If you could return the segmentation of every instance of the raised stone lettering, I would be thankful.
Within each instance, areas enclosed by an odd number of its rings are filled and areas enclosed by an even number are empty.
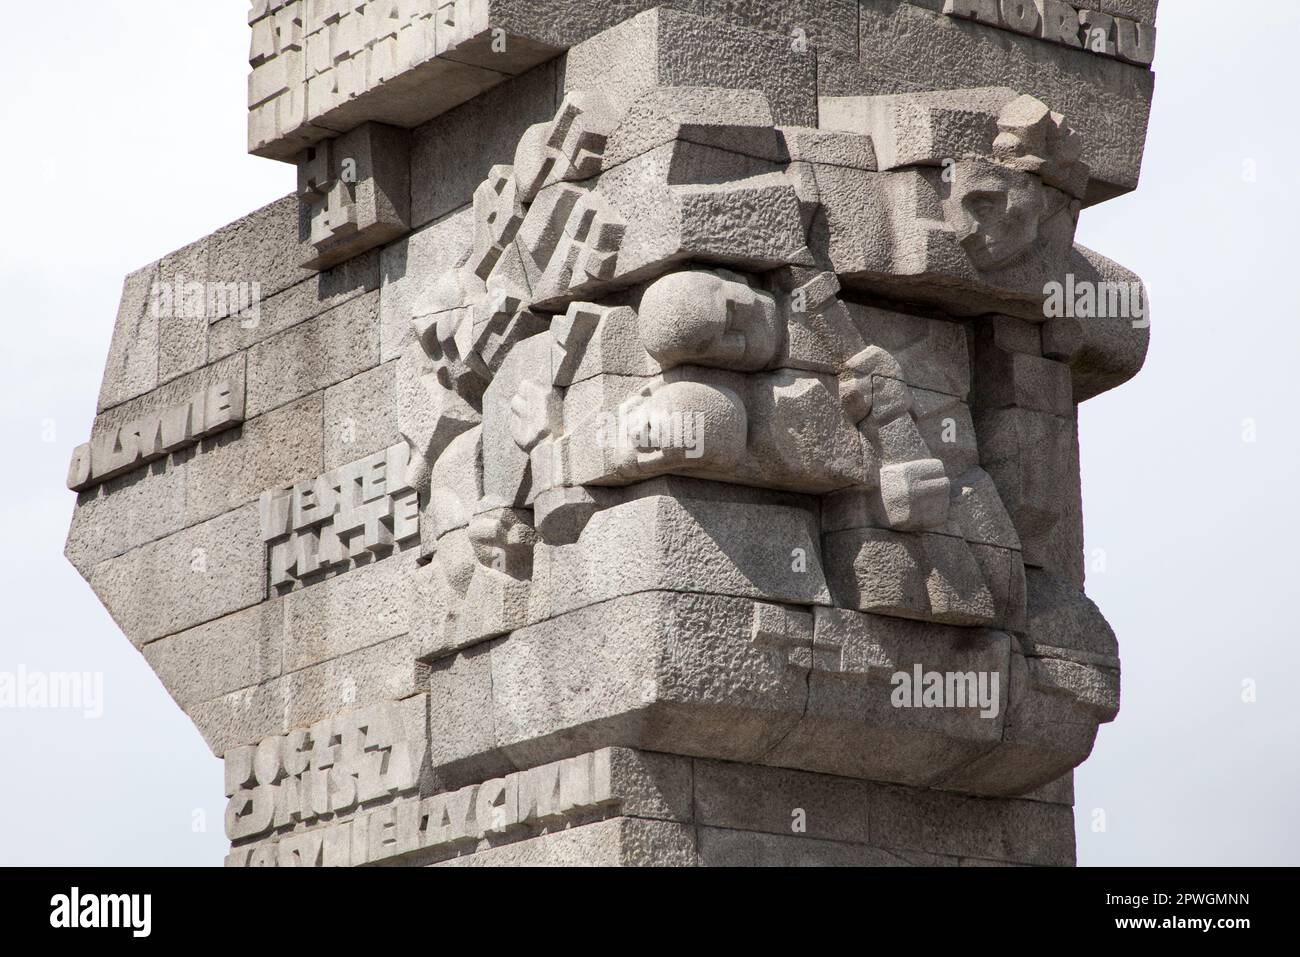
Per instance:
[[[275,849],[269,853],[231,855],[228,866],[259,866],[255,861],[273,860],[276,866],[343,866],[384,861],[420,850],[443,856],[483,841],[520,840],[541,828],[602,809],[613,812],[624,798],[613,777],[614,750],[607,748],[421,799],[409,796],[416,783],[411,777],[392,789],[393,801],[382,806],[360,808],[353,802],[330,807],[333,814],[353,813],[347,820],[258,845]],[[227,811],[227,826],[234,840],[250,839],[293,820],[312,821],[303,802],[308,774],[300,779],[286,778],[277,787],[236,788]],[[358,719],[378,721],[385,729],[395,716],[390,708],[351,715],[312,729],[312,734],[348,735]],[[238,781],[249,758],[240,753],[228,767],[227,777]],[[397,739],[383,753],[393,758],[414,752]],[[360,786],[360,778],[336,765],[330,771]],[[362,746],[368,748],[378,740],[371,731]],[[276,808],[274,821],[265,807]],[[275,739],[281,749],[287,739]]]
[[[943,12],[951,16],[974,19],[994,25],[999,25],[998,0],[945,0]]]
[[[76,447],[70,464],[67,483],[71,490],[82,491],[192,444],[204,438],[244,422],[244,383],[242,379],[237,384],[224,379],[197,393],[181,404],[143,414],[120,425],[105,429],[89,443]]]
[[[289,589],[318,574],[343,572],[362,561],[385,556],[419,538],[418,494],[405,483],[409,449],[403,443],[293,486],[264,491],[259,500],[261,538],[268,544],[270,581],[273,587]]]
[[[1035,0],[1000,0],[1001,25],[1013,31],[1032,36],[1038,36],[1042,18]]]
[[[1079,25],[1078,10],[1063,0],[1036,0],[1041,21],[1041,35],[1043,39],[1072,46],[1083,46],[1079,36]]]
[[[1079,7],[1064,0],[945,0],[943,13],[949,16],[973,20],[1058,44],[1085,49],[1090,52],[1144,66],[1153,63],[1156,31],[1154,25]]]

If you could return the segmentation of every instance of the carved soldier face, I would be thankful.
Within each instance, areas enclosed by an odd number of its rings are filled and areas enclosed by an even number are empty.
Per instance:
[[[1028,251],[1037,239],[1045,202],[1043,185],[1036,176],[978,159],[967,159],[956,164],[951,195],[945,206],[947,219],[956,232],[958,240],[977,269],[988,270],[1007,265]]]

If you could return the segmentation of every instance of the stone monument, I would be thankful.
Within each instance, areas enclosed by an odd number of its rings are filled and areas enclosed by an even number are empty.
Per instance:
[[[1118,709],[1119,659],[1114,633],[1085,594],[1077,404],[1126,381],[1141,367],[1148,339],[1145,291],[1132,272],[1073,242],[1083,210],[1136,188],[1153,84],[1154,0],[811,0],[253,0],[248,149],[297,167],[296,192],[127,277],[90,440],[75,453],[67,484],[79,493],[66,553],[225,765],[230,866],[593,864],[1073,865],[1072,774]]]

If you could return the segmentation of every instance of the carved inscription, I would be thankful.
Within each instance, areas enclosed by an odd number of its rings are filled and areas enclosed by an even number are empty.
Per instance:
[[[461,849],[473,850],[480,840],[491,838],[494,842],[530,836],[537,828],[562,826],[569,817],[617,804],[620,800],[612,784],[610,748],[429,797],[406,799],[357,813],[340,822],[311,830],[289,833],[276,840],[232,849],[226,866],[360,866],[423,850],[451,852]]]
[[[1084,50],[1148,67],[1154,60],[1156,28],[1152,25],[1075,6],[1062,0],[945,0],[943,12],[950,16],[973,20],[1058,44]]]
[[[307,131],[313,122],[442,54],[487,28],[486,5],[469,0],[253,0],[249,18],[252,34],[249,58],[248,102],[250,113],[250,147],[260,148],[279,140],[317,139]]]
[[[163,410],[145,415],[108,430],[91,442],[80,445],[74,450],[67,479],[68,489],[81,491],[199,441],[244,421],[244,383],[233,384],[224,380],[197,392],[185,402]]]
[[[226,793],[229,800],[225,817],[226,833],[233,842],[282,828],[354,810],[363,804],[407,792],[416,787],[424,749],[424,735],[407,728],[400,705],[391,702],[320,721],[310,727],[264,739],[259,745],[232,749],[225,754]]]
[[[399,237],[409,229],[409,182],[408,133],[404,130],[369,122],[345,135],[307,148],[298,158],[299,197],[308,209],[310,220],[310,239],[317,253],[302,264],[306,269],[325,269]]]
[[[406,480],[410,447],[402,443],[293,486],[265,491],[260,498],[261,533],[270,550],[271,585],[286,591],[303,580],[347,569],[385,556],[418,538],[419,496]]]

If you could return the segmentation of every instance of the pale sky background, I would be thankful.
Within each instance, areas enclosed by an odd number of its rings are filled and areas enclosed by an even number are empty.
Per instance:
[[[1300,3],[1257,1],[1164,0],[1158,24],[1157,92],[1140,191],[1085,212],[1078,240],[1141,274],[1153,302],[1153,345],[1144,371],[1130,384],[1086,404],[1081,418],[1089,592],[1120,635],[1124,707],[1076,778],[1080,864],[1300,865],[1300,649],[1297,518],[1292,496],[1300,462],[1300,337],[1296,331],[1298,133],[1294,92]],[[0,353],[0,438],[5,455],[0,562],[0,670],[102,671],[105,713],[98,721],[64,710],[0,710],[0,865],[220,864],[225,852],[221,765],[61,553],[75,498],[63,485],[71,450],[88,436],[124,275],[294,189],[293,167],[245,155],[246,0],[67,0],[54,16],[46,5],[16,4],[7,13],[10,42],[0,66],[5,228],[0,230],[0,298],[5,347]],[[1246,680],[1256,682],[1257,702],[1241,700]]]

